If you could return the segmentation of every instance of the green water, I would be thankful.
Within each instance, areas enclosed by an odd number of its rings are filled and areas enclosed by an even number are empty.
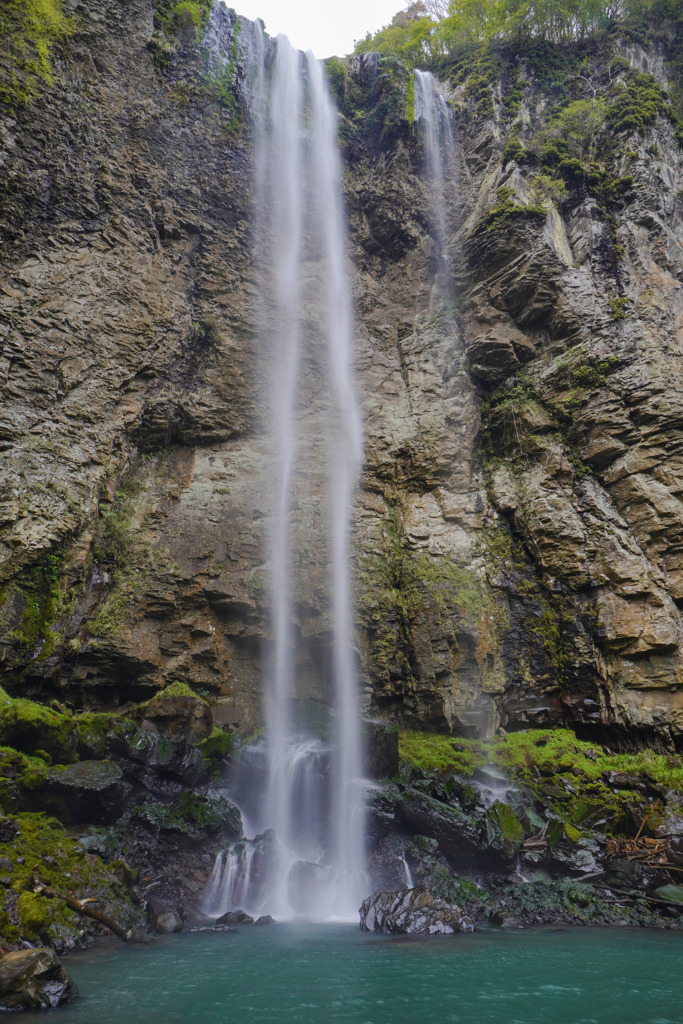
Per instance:
[[[580,929],[495,932],[420,940],[364,935],[350,925],[298,929],[277,925],[269,928],[243,928],[234,933],[208,933],[164,938],[150,946],[133,948],[114,944],[71,957],[65,962],[81,991],[81,1000],[42,1016],[11,1016],[11,1022],[44,1020],[52,1024],[190,1024],[300,1024],[449,1024],[683,1024],[683,934],[630,930]]]

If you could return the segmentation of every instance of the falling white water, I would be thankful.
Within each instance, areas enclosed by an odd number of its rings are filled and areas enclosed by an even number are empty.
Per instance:
[[[411,871],[404,852],[401,856],[400,859],[402,863],[404,871],[404,878],[406,887],[410,889],[414,888],[414,882]]]
[[[353,324],[341,192],[341,170],[336,141],[336,116],[320,65],[310,52],[304,57],[282,36],[264,46],[261,26],[254,25],[251,52],[264,54],[262,71],[250,76],[254,88],[249,104],[255,129],[257,258],[263,279],[260,314],[262,339],[271,380],[269,433],[273,458],[271,474],[273,502],[269,546],[271,626],[274,647],[267,671],[266,732],[262,745],[265,762],[265,798],[251,800],[249,816],[257,835],[236,845],[216,863],[204,905],[213,915],[238,907],[279,918],[301,914],[320,919],[355,919],[366,892],[364,798],[357,680],[353,655],[349,537],[352,506],[362,459],[362,426],[352,373]],[[297,580],[295,537],[301,536],[302,478],[315,474],[326,518],[315,544],[328,553],[333,637],[330,676],[332,710],[329,743],[299,727],[295,714],[297,646],[295,599]],[[270,70],[270,89],[267,97],[265,68]],[[260,856],[246,856],[250,845]]]
[[[414,81],[414,121],[422,123],[426,178],[430,192],[431,230],[435,244],[438,264],[446,260],[447,225],[445,192],[446,174],[452,162],[453,154],[452,113],[440,90],[439,84],[431,73],[416,70]]]

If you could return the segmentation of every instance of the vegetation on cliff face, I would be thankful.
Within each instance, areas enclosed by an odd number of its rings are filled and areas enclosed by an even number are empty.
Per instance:
[[[414,67],[451,57],[474,47],[498,47],[507,43],[517,47],[541,41],[563,44],[569,42],[582,43],[619,26],[639,35],[645,35],[652,20],[675,31],[680,27],[683,11],[680,0],[639,0],[635,3],[619,0],[609,4],[594,0],[572,0],[568,3],[529,0],[513,4],[506,0],[488,0],[484,4],[474,0],[450,0],[447,12],[439,11],[427,0],[415,0],[394,16],[391,23],[374,34],[369,33],[356,44],[356,52],[395,53]]]
[[[74,29],[74,22],[64,15],[60,0],[4,0],[0,13],[0,50],[7,49],[9,59],[0,63],[0,103],[12,106],[21,105],[31,101],[37,94],[41,82],[51,84],[53,77],[53,53],[56,46]]]

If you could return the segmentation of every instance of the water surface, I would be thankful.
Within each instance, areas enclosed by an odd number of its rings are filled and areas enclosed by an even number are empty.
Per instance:
[[[81,1000],[39,1018],[53,1024],[98,1024],[109,1020],[123,1024],[150,1024],[154,1019],[169,1024],[342,1024],[570,1024],[683,1024],[682,934],[624,929],[554,929],[511,932],[492,930],[472,935],[418,939],[361,934],[355,926],[321,926],[302,928],[278,925],[260,928],[245,926],[233,933],[205,933],[166,937],[147,947],[129,947],[108,942],[95,950],[66,958],[66,965],[80,988]],[[23,1014],[11,1016],[14,1024],[38,1020]]]

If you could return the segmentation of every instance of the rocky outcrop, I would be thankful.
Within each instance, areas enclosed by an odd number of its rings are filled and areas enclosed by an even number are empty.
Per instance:
[[[30,1010],[53,1008],[72,999],[75,993],[73,983],[53,950],[43,949],[30,949],[5,954],[0,961],[0,1011]]]
[[[462,913],[458,907],[435,898],[427,890],[413,889],[406,889],[401,891],[378,893],[363,902],[360,909],[360,930],[398,934],[432,935],[474,931],[474,923]]]

